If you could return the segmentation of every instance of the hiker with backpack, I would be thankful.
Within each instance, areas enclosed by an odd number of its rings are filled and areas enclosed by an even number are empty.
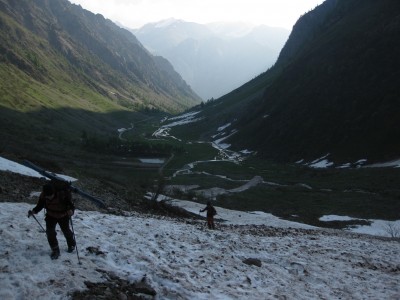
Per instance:
[[[66,239],[68,247],[68,252],[71,253],[75,250],[76,244],[73,232],[70,228],[69,224],[75,209],[74,204],[72,201],[71,190],[69,184],[65,182],[53,182],[44,185],[37,204],[33,209],[28,211],[28,217],[38,213],[44,208],[46,209],[46,214],[45,218],[46,224],[46,231],[48,242],[52,251],[51,256],[52,259],[57,259],[60,255],[60,251],[57,238],[56,227],[57,223],[59,225]]]
[[[210,201],[207,202],[207,206],[202,210],[199,211],[202,212],[207,211],[207,224],[209,229],[215,229],[214,218],[214,217],[217,213],[215,208],[213,206]]]

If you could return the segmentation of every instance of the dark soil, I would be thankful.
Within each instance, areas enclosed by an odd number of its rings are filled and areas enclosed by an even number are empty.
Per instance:
[[[164,202],[157,202],[146,199],[124,199],[119,193],[121,187],[106,186],[101,182],[94,179],[81,179],[72,185],[99,199],[106,203],[107,208],[105,209],[99,207],[89,200],[77,194],[73,193],[73,198],[77,209],[85,211],[89,210],[93,210],[116,214],[122,214],[122,211],[133,211],[157,215],[182,218],[199,218],[199,216],[188,212],[178,207],[171,206]],[[37,178],[18,174],[7,171],[0,171],[0,202],[22,202],[36,204],[43,185],[48,181],[44,178]]]
[[[152,299],[156,296],[156,292],[146,281],[146,277],[143,277],[141,281],[132,283],[126,280],[120,278],[114,274],[106,271],[97,269],[97,271],[102,273],[106,280],[102,282],[98,283],[94,283],[87,281],[84,282],[88,290],[80,291],[76,291],[71,295],[73,300],[111,299],[118,299],[135,300]]]

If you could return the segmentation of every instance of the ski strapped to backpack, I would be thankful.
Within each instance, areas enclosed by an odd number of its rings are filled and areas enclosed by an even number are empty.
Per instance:
[[[23,163],[25,166],[30,168],[36,171],[43,176],[55,181],[60,181],[68,184],[71,191],[80,195],[81,196],[86,198],[91,201],[98,206],[102,208],[106,208],[104,201],[97,198],[71,185],[71,182],[70,182],[59,176],[53,173],[47,171],[30,162],[24,159]]]

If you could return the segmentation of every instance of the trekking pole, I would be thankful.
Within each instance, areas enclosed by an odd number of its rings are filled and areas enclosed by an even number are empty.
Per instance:
[[[37,219],[34,214],[31,214],[31,215],[39,225],[44,233],[46,233],[46,231],[39,221]]]
[[[75,243],[75,245],[78,261],[79,265],[81,265],[81,263],[78,251],[77,243],[75,234],[72,220],[72,216],[71,215],[70,220],[72,230]]]

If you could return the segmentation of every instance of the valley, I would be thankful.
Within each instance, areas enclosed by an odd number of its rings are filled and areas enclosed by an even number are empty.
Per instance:
[[[398,4],[394,1],[355,0],[344,2],[329,0],[298,19],[274,66],[219,98],[203,102],[166,59],[150,54],[132,33],[119,27],[102,16],[85,10],[64,0],[46,1],[20,1],[1,0],[0,31],[3,41],[0,65],[0,128],[0,156],[19,162],[26,159],[54,172],[61,172],[80,179],[79,184],[94,194],[104,197],[109,205],[121,209],[167,213],[163,204],[148,201],[145,195],[151,194],[204,203],[210,200],[220,207],[245,211],[262,211],[282,218],[315,226],[342,228],[348,224],[364,223],[371,219],[400,220],[400,169],[392,166],[373,168],[367,166],[399,159],[399,121],[398,40]],[[348,216],[357,219],[349,221],[321,221],[325,215]],[[348,41],[358,40],[358,47],[349,47]],[[209,81],[222,82],[224,76],[219,76]]]
[[[203,204],[210,200],[217,206],[242,211],[260,211],[272,214],[283,219],[320,227],[341,228],[351,225],[365,225],[370,219],[393,220],[400,220],[400,189],[397,184],[400,180],[400,169],[391,167],[379,168],[340,168],[336,167],[314,168],[296,163],[281,163],[261,159],[248,150],[239,152],[229,150],[223,141],[211,142],[191,139],[180,134],[179,127],[190,123],[195,124],[196,119],[191,112],[168,120],[164,117],[154,117],[134,124],[132,129],[121,132],[116,129],[114,142],[120,146],[119,153],[108,152],[109,146],[103,152],[98,147],[95,152],[70,149],[74,156],[61,158],[54,155],[39,159],[40,164],[51,168],[55,171],[61,169],[71,176],[82,178],[81,184],[96,195],[96,188],[101,186],[101,193],[114,194],[117,199],[118,207],[129,210],[140,210],[153,209],[146,199],[147,194],[160,193],[158,200],[165,196],[175,199],[194,201]],[[123,147],[131,142],[140,140],[142,144],[148,143],[148,148],[138,155]],[[333,221],[320,221],[324,215],[348,216],[357,220]],[[109,198],[109,206],[115,206],[115,199]],[[33,153],[29,156],[36,162],[35,158]]]
[[[294,163],[286,164],[260,159],[250,151],[235,152],[227,150],[225,145],[220,146],[216,143],[210,143],[199,141],[186,141],[184,136],[170,136],[169,140],[179,144],[187,150],[172,160],[164,169],[164,174],[168,180],[166,185],[179,186],[193,186],[197,188],[172,190],[172,197],[205,202],[211,199],[216,205],[227,208],[248,211],[261,211],[268,212],[283,218],[318,226],[327,227],[341,227],[349,225],[345,222],[323,222],[318,219],[328,214],[350,216],[361,219],[359,223],[364,223],[363,219],[381,219],[396,220],[400,219],[399,206],[400,189],[396,184],[400,179],[400,168],[322,168],[318,169]],[[174,126],[169,133],[174,134]],[[358,223],[353,221],[349,223]]]

